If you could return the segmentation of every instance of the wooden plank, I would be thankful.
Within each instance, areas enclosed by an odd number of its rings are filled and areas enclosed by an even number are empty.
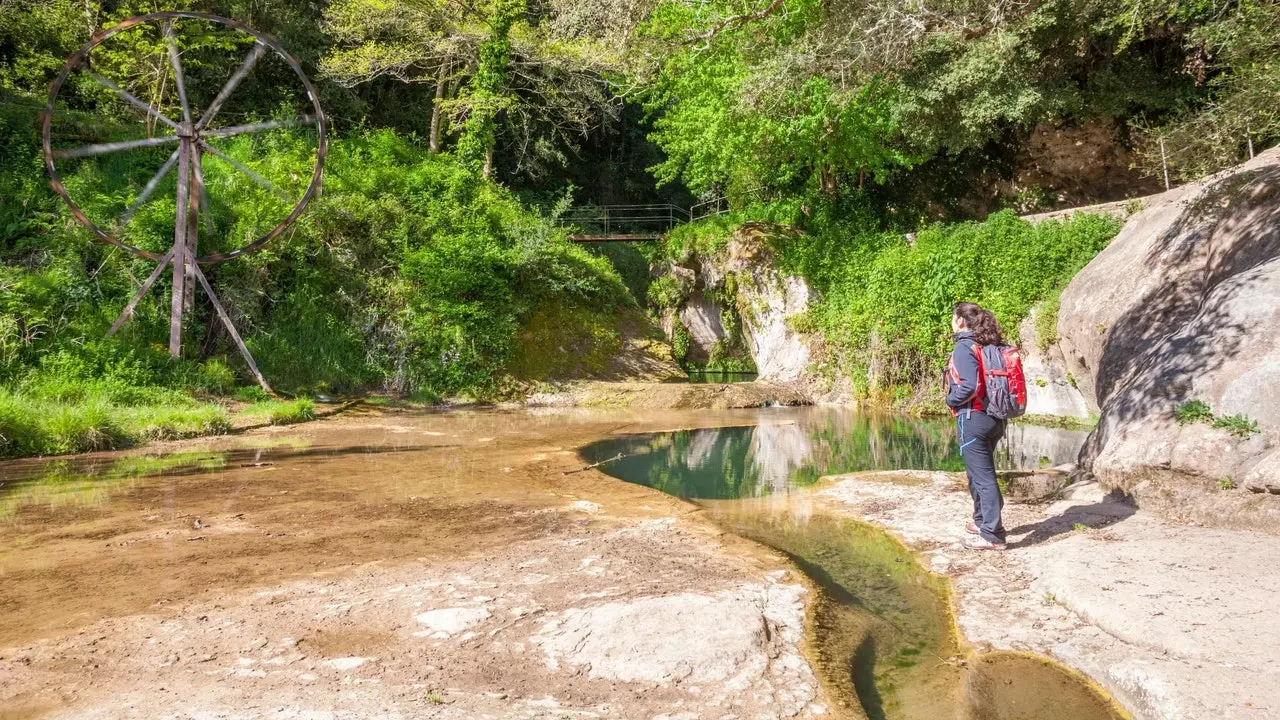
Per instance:
[[[201,151],[193,142],[189,152],[191,167],[189,181],[186,244],[188,261],[184,273],[184,312],[194,312],[195,281],[193,267],[196,263],[200,210],[200,199],[202,191],[202,173],[197,165],[201,160]]]
[[[198,263],[191,262],[196,277],[199,281],[214,307],[217,314],[240,351],[251,371],[263,390],[270,394],[275,394],[259,370],[250,352],[232,322],[203,272]]]
[[[137,305],[158,279],[173,258],[173,251],[172,249],[164,255],[150,275],[113,324],[107,333],[108,337],[113,336],[132,315]]]
[[[182,318],[184,309],[186,266],[188,261],[186,242],[188,227],[189,201],[192,141],[183,137],[180,148],[176,197],[176,211],[174,245],[172,250],[173,260],[170,331],[170,342],[169,346],[171,357],[178,359],[181,355]]]

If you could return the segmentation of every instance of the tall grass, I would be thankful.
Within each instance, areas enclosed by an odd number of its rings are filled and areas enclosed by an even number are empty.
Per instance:
[[[315,404],[306,398],[289,401],[270,400],[257,403],[246,408],[239,413],[240,417],[251,418],[261,418],[273,425],[286,425],[309,421],[315,418]]]
[[[149,440],[172,439],[225,432],[231,427],[225,411],[215,405],[195,402],[133,405],[116,404],[100,394],[90,394],[75,399],[49,398],[0,390],[0,457],[15,457],[35,455],[53,455],[121,448]]]

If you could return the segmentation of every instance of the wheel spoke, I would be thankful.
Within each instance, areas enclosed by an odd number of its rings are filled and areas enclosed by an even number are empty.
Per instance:
[[[203,176],[202,167],[202,163],[203,149],[197,145],[196,152],[196,158],[193,164],[193,168],[199,193],[199,206],[205,221],[206,232],[212,235],[214,230],[213,226],[212,209],[211,201],[206,188]]]
[[[177,131],[179,125],[148,104],[142,101],[110,80],[92,71],[86,73],[95,80],[113,91],[127,101],[161,122]]]
[[[242,134],[251,133],[280,128],[315,124],[315,118],[310,115],[302,115],[294,119],[282,121],[272,121],[228,127],[205,131],[201,134],[206,137],[227,137]]]
[[[288,195],[268,180],[233,158],[223,153],[211,145],[202,140],[198,142],[201,148],[227,162],[253,180],[261,186],[284,200],[289,201]]]
[[[150,181],[145,185],[143,190],[133,203],[118,220],[118,226],[122,227],[129,222],[138,209],[148,201],[163,179],[170,171],[179,158],[180,150],[176,148],[169,158]]]
[[[220,91],[197,124],[195,129],[200,130],[211,122],[223,104],[265,52],[265,48],[262,44],[255,42],[254,46],[241,65],[233,74]]]
[[[178,142],[180,138],[174,135],[136,140],[97,144],[85,146],[68,150],[62,150],[54,151],[54,156],[61,159],[84,157],[126,150],[163,145]]]
[[[175,74],[175,82],[182,108],[185,122],[190,123],[192,118],[190,108],[185,89],[185,81],[179,56],[179,52],[173,32],[173,24],[171,20],[164,25],[164,38],[168,48],[169,60]]]

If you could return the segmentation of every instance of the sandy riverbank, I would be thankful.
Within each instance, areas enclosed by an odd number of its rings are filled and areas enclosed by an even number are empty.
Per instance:
[[[967,552],[957,544],[972,504],[959,475],[933,472],[889,472],[834,476],[816,497],[826,508],[880,525],[922,551],[927,565],[952,579],[959,625],[968,639],[979,646],[1044,653],[1084,672],[1114,695],[1138,720],[1255,720],[1280,718],[1280,622],[1276,621],[1276,598],[1280,596],[1280,548],[1271,536],[1175,524],[1109,496],[1093,484],[1074,486],[1059,501],[1043,505],[1007,505],[1005,518],[1011,548],[1003,554]]]
[[[804,653],[806,584],[779,555],[721,533],[681,501],[590,472],[564,474],[583,465],[572,448],[614,431],[689,426],[691,418],[649,413],[635,420],[585,411],[442,413],[357,412],[302,426],[146,448],[146,452],[72,458],[58,472],[139,465],[138,457],[179,452],[191,461],[154,476],[104,473],[109,481],[52,480],[35,486],[0,525],[0,573],[4,578],[0,643],[0,717],[656,718],[737,716],[759,718],[832,716]],[[742,423],[740,417],[703,412],[695,423]],[[35,460],[7,464],[11,477],[35,468]]]

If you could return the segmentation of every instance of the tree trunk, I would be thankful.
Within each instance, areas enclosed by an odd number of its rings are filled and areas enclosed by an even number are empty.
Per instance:
[[[493,170],[494,160],[494,148],[492,144],[489,144],[485,150],[485,159],[483,169],[483,176],[487,179],[491,178]]]
[[[828,196],[834,196],[838,188],[838,172],[829,165],[824,164],[820,168],[820,183],[822,192]]]
[[[435,97],[433,105],[429,143],[429,151],[433,154],[439,153],[440,149],[441,119],[443,101],[445,96],[446,82],[446,75],[443,69],[436,85]]]

